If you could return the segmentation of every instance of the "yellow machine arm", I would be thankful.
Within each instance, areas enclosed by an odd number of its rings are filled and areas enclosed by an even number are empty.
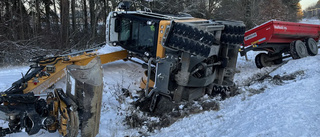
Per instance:
[[[56,62],[53,64],[48,63],[44,64],[40,64],[40,66],[46,67],[39,73],[46,74],[48,75],[37,75],[31,79],[26,83],[27,87],[23,91],[23,93],[27,93],[32,92],[36,94],[42,93],[44,91],[50,87],[66,75],[66,67],[73,64],[75,65],[84,66],[88,64],[91,60],[98,56],[100,57],[101,63],[101,64],[105,64],[111,62],[127,58],[128,52],[125,50],[121,50],[123,51],[118,51],[101,55],[97,55],[96,53],[89,53],[83,52],[83,54],[75,56],[71,56],[71,55],[59,57],[55,58]]]
[[[111,62],[127,58],[128,54],[127,50],[123,50],[110,53],[99,55],[93,52],[89,53],[85,52],[69,55],[44,58],[44,57],[33,58],[32,60],[35,64],[30,66],[29,70],[25,76],[19,80],[13,83],[11,87],[5,91],[0,93],[0,111],[2,112],[0,115],[0,119],[7,120],[9,119],[9,128],[0,128],[0,136],[4,136],[11,133],[20,132],[24,129],[30,135],[37,134],[42,127],[49,132],[54,132],[58,131],[61,135],[70,137],[77,136],[79,129],[81,130],[81,136],[93,137],[99,132],[99,125],[101,105],[103,86],[102,73],[101,64],[105,64]],[[67,75],[67,90],[55,89],[54,93],[49,92],[46,100],[42,99],[35,95],[36,94],[41,93],[50,87],[66,75]]]

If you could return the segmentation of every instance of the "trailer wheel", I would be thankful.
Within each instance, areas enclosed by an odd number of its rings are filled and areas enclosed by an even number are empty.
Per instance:
[[[297,59],[302,58],[308,56],[308,54],[306,46],[301,40],[297,40],[290,43],[290,52],[293,59]]]
[[[309,55],[314,56],[318,54],[318,50],[317,43],[313,38],[308,38],[306,41],[306,47]]]
[[[273,59],[272,61],[271,58],[265,53],[260,53],[255,57],[255,61],[257,68],[269,67],[268,66],[274,65]]]

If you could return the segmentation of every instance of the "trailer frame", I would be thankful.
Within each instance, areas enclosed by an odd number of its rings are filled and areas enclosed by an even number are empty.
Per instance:
[[[265,51],[268,53],[262,53],[258,54],[255,58],[256,67],[260,68],[282,63],[283,59],[291,56],[293,59],[297,59],[305,57],[309,55],[314,56],[318,54],[318,46],[317,48],[320,32],[320,25],[309,24],[289,22],[272,20],[255,27],[255,28],[246,31],[243,45],[240,51],[241,56],[245,56],[247,52],[251,51]]]

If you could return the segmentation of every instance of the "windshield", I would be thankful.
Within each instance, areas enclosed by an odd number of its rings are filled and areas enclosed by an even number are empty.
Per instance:
[[[129,40],[131,32],[131,21],[126,19],[123,19],[121,22],[121,28],[120,37],[120,41],[125,41]]]
[[[132,50],[143,53],[146,52],[150,52],[148,53],[154,52],[156,43],[155,38],[156,33],[155,32],[155,27],[152,23],[152,25],[147,25],[146,21],[142,21],[132,20],[125,18],[121,20],[121,30],[119,35],[120,43],[125,48],[129,48],[127,49]]]

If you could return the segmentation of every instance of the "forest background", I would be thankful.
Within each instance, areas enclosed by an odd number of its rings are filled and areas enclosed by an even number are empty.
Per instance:
[[[43,55],[51,55],[62,54],[78,50],[90,48],[105,42],[105,29],[106,19],[110,11],[116,10],[118,4],[122,0],[0,0],[0,65],[15,65],[23,63],[34,56]],[[182,12],[190,14],[195,17],[217,20],[239,20],[244,22],[248,29],[272,19],[287,21],[296,22],[302,19],[304,15],[299,0],[134,0],[134,8],[138,10],[142,10],[146,7],[150,8],[153,12],[157,12],[171,14]],[[311,9],[317,6],[320,7],[320,1],[317,4],[306,9]]]

